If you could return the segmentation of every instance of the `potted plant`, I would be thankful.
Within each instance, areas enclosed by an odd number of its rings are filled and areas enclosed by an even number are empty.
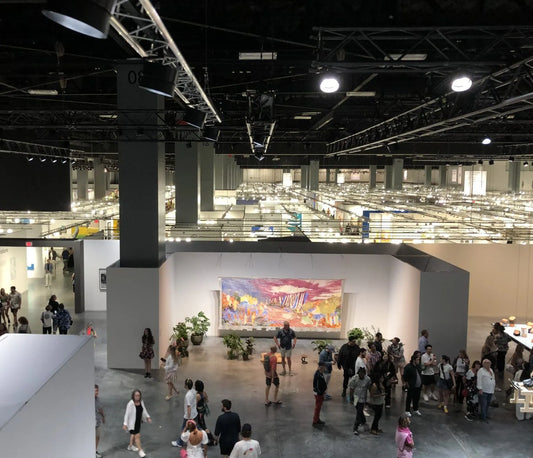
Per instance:
[[[223,337],[223,343],[227,348],[228,359],[238,359],[239,355],[243,354],[245,350],[241,339],[238,335],[234,334],[228,334]]]
[[[191,342],[195,345],[199,345],[203,342],[203,337],[206,333],[210,325],[210,322],[208,318],[204,313],[205,312],[200,311],[197,315],[198,316],[188,317],[185,318],[185,323],[187,323],[187,329],[191,335]]]
[[[189,343],[188,336],[188,332],[186,324],[184,322],[180,322],[173,327],[173,331],[169,339],[171,343],[175,343],[178,349],[179,353],[182,357],[188,357],[188,350],[187,350]]]
[[[348,331],[347,336],[348,334],[348,337],[354,336],[357,344],[359,347],[365,335],[362,329],[358,328],[352,328],[352,329]]]
[[[319,354],[325,349],[327,345],[331,344],[333,342],[330,340],[316,340],[311,342],[312,346],[313,344],[313,351],[317,351]]]
[[[253,353],[253,352],[255,345],[255,341],[254,337],[248,337],[245,341],[245,349],[248,357],[249,356]]]

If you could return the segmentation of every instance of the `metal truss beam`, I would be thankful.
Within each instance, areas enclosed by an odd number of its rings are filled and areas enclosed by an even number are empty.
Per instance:
[[[509,118],[522,111],[533,109],[533,57],[530,57],[476,81],[468,93],[457,93],[451,92],[354,134],[329,143],[327,147],[328,155],[351,154],[375,148],[383,147],[438,134],[463,127],[475,125],[497,118]]]
[[[502,61],[511,58],[515,60],[526,57],[528,51],[522,46],[531,44],[530,38],[533,33],[533,26],[522,26],[432,27],[392,28],[335,28],[319,27],[315,28],[317,44],[317,56],[310,66],[317,70],[325,69],[342,72],[376,73],[401,72],[405,73],[418,72],[432,72],[446,74],[465,67],[475,72],[501,65]]]
[[[209,98],[196,78],[192,70],[171,36],[152,3],[148,0],[131,1],[127,0],[119,0],[111,19],[111,26],[139,56],[154,61],[176,68],[178,73],[175,90],[176,95],[188,106],[207,112],[209,122],[221,122],[221,119]]]
[[[15,140],[3,139],[0,139],[0,153],[25,155],[30,156],[43,157],[61,160],[76,160],[85,158],[87,153],[85,151],[76,149],[60,147],[49,145],[25,142]]]

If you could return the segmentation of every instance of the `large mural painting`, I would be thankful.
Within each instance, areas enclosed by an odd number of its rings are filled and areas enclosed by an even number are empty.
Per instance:
[[[306,328],[321,329],[329,331],[340,330],[341,323],[342,290],[343,280],[289,279],[259,278],[221,278],[221,311],[222,327],[230,329],[240,329],[248,327],[281,327],[284,321],[289,321],[292,328]]]

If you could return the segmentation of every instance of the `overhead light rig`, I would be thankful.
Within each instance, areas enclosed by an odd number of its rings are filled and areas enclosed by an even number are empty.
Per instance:
[[[262,161],[268,150],[276,123],[274,116],[274,93],[268,93],[258,94],[254,91],[248,91],[244,94],[248,99],[248,114],[245,121],[248,137],[252,154],[256,157],[257,160]]]

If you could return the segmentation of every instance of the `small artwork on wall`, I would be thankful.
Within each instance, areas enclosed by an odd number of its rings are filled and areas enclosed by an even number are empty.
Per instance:
[[[291,279],[221,277],[221,325],[227,329],[260,328],[274,328],[282,326],[284,321],[289,321],[292,328],[334,331],[340,331],[341,325],[342,290],[343,280]]]

